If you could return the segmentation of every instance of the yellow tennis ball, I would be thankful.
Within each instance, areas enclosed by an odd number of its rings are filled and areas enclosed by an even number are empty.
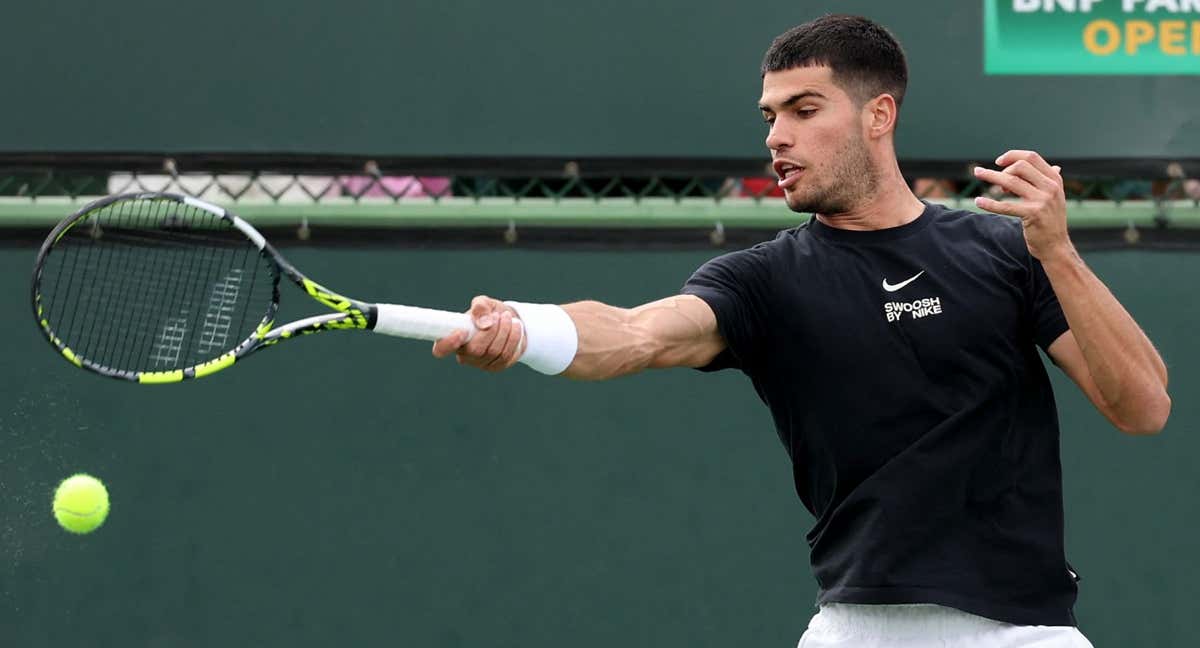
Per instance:
[[[83,534],[89,533],[103,524],[109,512],[109,502],[108,493],[102,482],[88,474],[76,474],[63,481],[58,487],[55,493],[53,507],[55,517],[62,528],[72,533]]]

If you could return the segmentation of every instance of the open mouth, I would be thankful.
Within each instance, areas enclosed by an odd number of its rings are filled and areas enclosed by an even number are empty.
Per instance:
[[[773,163],[773,168],[778,178],[778,186],[782,189],[786,189],[794,185],[798,180],[805,168],[798,165],[784,160],[780,160]]]

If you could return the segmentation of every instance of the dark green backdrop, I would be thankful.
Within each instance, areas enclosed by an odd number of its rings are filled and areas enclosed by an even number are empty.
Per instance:
[[[706,375],[680,369],[590,385],[542,377],[523,368],[499,377],[432,360],[425,344],[346,333],[293,341],[220,376],[174,387],[144,388],[88,375],[67,366],[40,338],[27,311],[27,279],[33,249],[0,249],[0,330],[6,366],[0,380],[0,621],[4,644],[29,648],[72,646],[555,646],[793,646],[811,613],[814,590],[803,536],[811,522],[793,494],[789,467],[764,410],[741,374]],[[1171,366],[1175,414],[1158,438],[1128,438],[1109,428],[1056,373],[1062,413],[1069,555],[1084,577],[1078,617],[1096,646],[1191,646],[1200,631],[1196,518],[1200,513],[1198,368],[1200,307],[1192,283],[1200,274],[1200,254],[1111,252],[1087,257],[1150,333]],[[628,305],[671,293],[711,252],[370,251],[290,249],[287,254],[314,277],[360,296],[456,308],[478,291],[539,301],[591,297]],[[87,538],[59,531],[49,511],[56,480],[81,469],[105,478],[113,497],[108,525]]]
[[[1009,148],[1035,148],[1054,158],[1200,158],[1200,77],[989,77],[983,76],[982,1],[766,0],[749,5],[713,0],[569,0],[442,0],[437,2],[213,0],[197,3],[137,0],[20,2],[5,7],[0,53],[8,89],[0,106],[0,153],[74,151],[327,153],[411,156],[652,156],[765,157],[765,130],[755,106],[760,90],[758,67],[770,39],[794,25],[829,11],[866,14],[890,27],[908,50],[912,75],[900,131],[900,154],[907,159],[988,160]]]

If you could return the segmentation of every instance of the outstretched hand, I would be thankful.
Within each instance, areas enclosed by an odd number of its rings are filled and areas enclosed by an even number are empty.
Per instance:
[[[432,352],[435,357],[442,358],[454,353],[459,363],[487,371],[496,372],[509,368],[518,361],[525,348],[524,327],[516,315],[516,311],[501,301],[485,296],[476,296],[472,301],[469,312],[477,332],[468,340],[469,333],[464,330],[457,330],[434,342]]]

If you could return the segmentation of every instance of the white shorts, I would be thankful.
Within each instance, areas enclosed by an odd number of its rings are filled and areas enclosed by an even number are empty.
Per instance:
[[[1024,626],[1005,623],[981,617],[947,607],[923,604],[903,605],[871,605],[828,603],[813,617],[796,648],[1094,648],[1077,628],[1069,626]]]

